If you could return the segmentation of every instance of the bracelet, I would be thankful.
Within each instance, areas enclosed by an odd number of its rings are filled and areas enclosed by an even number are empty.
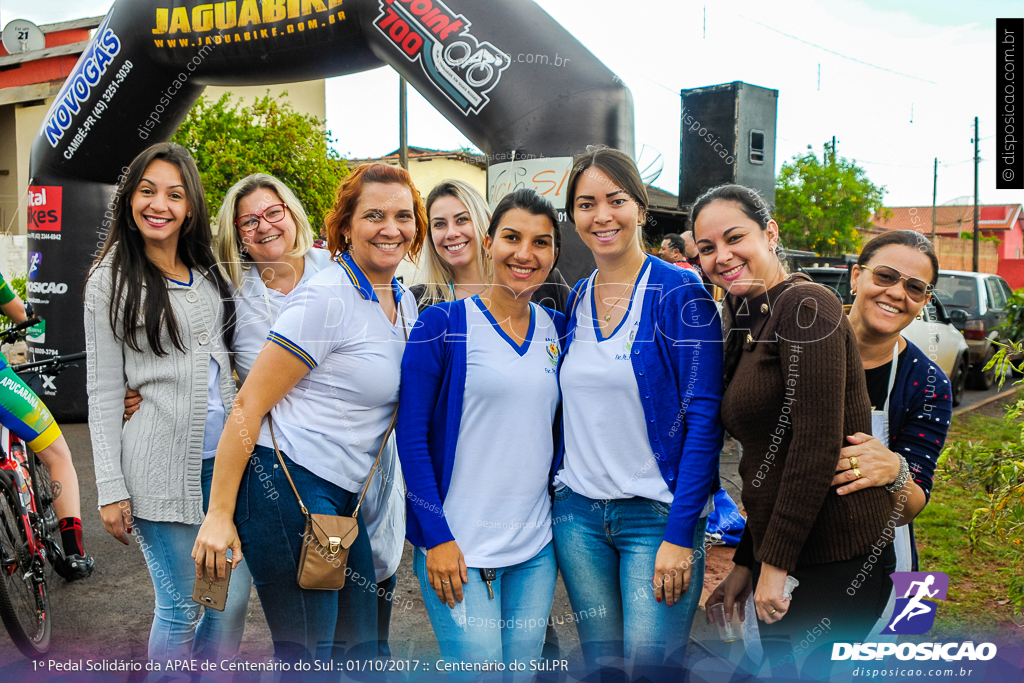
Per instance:
[[[892,484],[885,486],[885,489],[890,493],[897,493],[905,486],[907,481],[909,478],[909,467],[905,458],[901,454],[896,454],[900,461],[900,468],[896,478]]]

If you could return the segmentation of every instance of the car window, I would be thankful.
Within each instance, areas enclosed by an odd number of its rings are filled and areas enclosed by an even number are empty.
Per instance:
[[[946,308],[957,308],[969,311],[978,311],[978,294],[976,281],[971,277],[952,275],[940,275],[935,288],[935,294],[939,297]]]
[[[1003,291],[1008,303],[1013,293],[1013,292],[1006,281],[1001,278],[997,279],[1000,287]]]
[[[934,301],[934,297],[922,310],[921,319],[926,322],[938,320],[939,317],[936,311],[935,304],[931,302]]]
[[[991,308],[998,310],[1005,308],[1007,302],[1005,294],[998,280],[994,278],[987,278],[986,282],[989,298],[989,304]]]

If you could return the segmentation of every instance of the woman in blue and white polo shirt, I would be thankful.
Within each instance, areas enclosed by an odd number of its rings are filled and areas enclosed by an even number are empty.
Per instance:
[[[407,539],[416,547],[414,566],[443,657],[457,662],[540,660],[556,580],[549,487],[560,444],[554,429],[559,403],[557,368],[565,316],[530,302],[531,295],[543,283],[554,265],[560,244],[559,222],[553,205],[530,188],[507,195],[497,204],[483,245],[493,264],[494,280],[480,295],[424,309],[403,360],[398,432],[399,454],[408,487]]]
[[[573,609],[578,614],[606,613],[605,618],[577,620],[585,663],[594,668],[599,659],[612,666],[632,664],[634,681],[642,675],[658,681],[681,667],[690,626],[702,592],[704,565],[704,531],[724,433],[717,418],[722,394],[722,336],[716,308],[698,277],[643,253],[639,234],[648,203],[646,190],[632,159],[618,150],[599,148],[576,157],[567,184],[566,211],[583,241],[592,252],[598,269],[575,286],[569,298],[566,342],[560,372],[565,436],[564,467],[555,477],[554,518],[573,520],[554,525],[555,549]]]
[[[427,231],[425,210],[406,170],[375,163],[353,170],[338,191],[334,208],[326,221],[329,246],[339,259],[291,292],[240,392],[218,448],[209,512],[192,551],[198,573],[224,574],[226,547],[235,559],[243,549],[272,634],[276,657],[282,661],[370,659],[377,655],[377,592],[371,589],[375,568],[362,512],[358,517],[359,533],[349,552],[345,587],[339,591],[301,590],[296,578],[306,521],[282,469],[277,466],[269,429],[260,423],[272,411],[276,439],[295,484],[311,514],[347,515],[352,513],[397,404],[405,331],[415,323],[417,312],[414,299],[393,275],[404,256],[418,253]]]

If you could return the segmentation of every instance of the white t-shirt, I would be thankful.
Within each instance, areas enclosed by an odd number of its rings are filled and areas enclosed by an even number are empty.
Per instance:
[[[242,285],[234,292],[237,319],[232,350],[236,373],[243,382],[264,345],[285,300],[286,295],[266,286],[256,268],[250,265],[243,273]],[[332,263],[330,251],[311,247],[304,256],[303,276],[296,284],[296,288],[308,282],[321,270],[328,267]]]
[[[543,308],[531,303],[531,327],[522,348],[506,335],[478,297],[463,300],[467,322],[467,368],[461,420],[451,482],[443,507],[446,519],[469,567],[508,567],[533,558],[551,539],[551,508],[547,485],[555,448],[552,426],[559,401],[557,368],[561,342],[553,320]]]
[[[617,329],[606,339],[598,340],[595,323],[597,317],[593,294],[594,273],[588,280],[574,313],[576,320],[574,336],[561,368],[560,383],[563,399],[563,421],[565,433],[564,467],[556,477],[556,488],[566,485],[579,494],[595,500],[611,500],[642,497],[670,504],[673,499],[650,446],[647,425],[631,360],[632,345],[644,313],[642,305],[650,271],[649,262],[639,276],[626,314]]]
[[[218,364],[211,354],[208,373],[208,393],[207,416],[204,432],[203,455],[204,460],[215,457],[217,447],[225,422],[225,411],[219,384],[220,378],[220,369]]]
[[[293,460],[320,477],[348,491],[358,493],[363,486],[398,401],[401,362],[406,342],[401,315],[394,325],[387,318],[365,276],[347,255],[342,262],[333,263],[288,295],[277,321],[273,324],[269,339],[298,356],[311,370],[271,411],[279,448]],[[416,299],[396,280],[391,281],[407,328],[413,325],[417,317]],[[273,448],[268,427],[263,424],[258,444]]]

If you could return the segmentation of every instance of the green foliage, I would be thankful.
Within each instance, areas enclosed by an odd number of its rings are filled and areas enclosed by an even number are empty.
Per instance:
[[[945,450],[944,473],[962,486],[973,487],[983,495],[986,504],[974,510],[967,529],[972,549],[984,546],[1001,549],[1011,561],[1011,566],[1006,570],[1011,576],[1008,598],[1016,615],[1024,614],[1024,557],[1022,545],[1024,541],[1024,423],[1015,432],[1013,441],[989,442],[958,441]],[[1002,345],[985,368],[994,367],[1001,387],[1006,369],[1012,368],[1024,373],[1024,362],[1014,362],[1024,351],[1024,343],[1014,342],[1009,345]],[[1024,415],[1024,398],[1019,398],[1008,408],[1005,419],[1008,424]]]
[[[203,96],[198,100],[171,140],[187,147],[195,159],[201,175],[212,221],[229,187],[251,173],[263,172],[277,177],[295,193],[302,203],[316,232],[322,230],[324,219],[333,206],[335,191],[339,183],[348,173],[344,160],[329,147],[330,137],[320,119],[296,112],[285,98],[287,92],[276,98],[268,95],[249,105],[231,104],[227,93],[214,103]]]
[[[884,187],[877,187],[868,180],[864,171],[848,160],[831,156],[822,161],[810,153],[784,164],[776,180],[776,219],[780,227],[781,241],[787,248],[813,251],[822,256],[839,256],[845,253],[854,253],[859,250],[861,239],[858,228],[867,225],[874,214],[883,208]]]
[[[1007,316],[1001,327],[1006,330],[1008,339],[1015,341],[1024,340],[1024,289],[1014,291],[1008,299],[1005,309]]]

